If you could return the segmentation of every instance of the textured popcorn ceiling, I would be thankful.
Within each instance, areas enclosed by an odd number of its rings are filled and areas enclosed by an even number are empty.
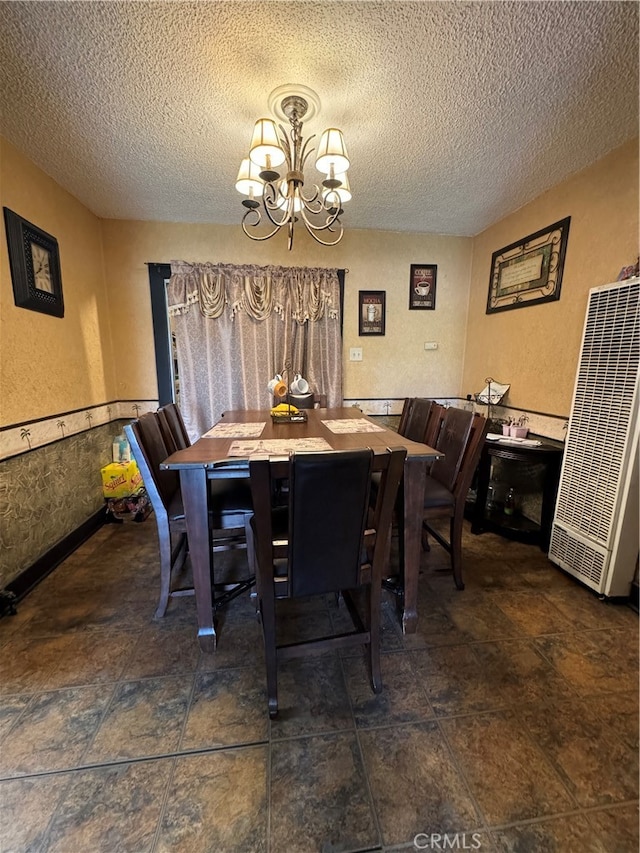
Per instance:
[[[349,173],[354,196],[343,217],[347,227],[473,235],[638,133],[638,4],[634,2],[258,2],[0,2],[0,132],[97,215],[106,218],[220,223],[239,223],[243,209],[234,185],[240,159],[246,156],[254,119],[267,114],[269,92],[288,82],[301,83],[317,91],[321,112],[304,130],[319,133],[330,124],[343,128],[353,165]]]

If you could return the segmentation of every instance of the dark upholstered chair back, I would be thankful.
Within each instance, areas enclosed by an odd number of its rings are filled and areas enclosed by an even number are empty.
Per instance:
[[[424,442],[427,424],[432,404],[432,400],[425,398],[415,398],[409,412],[403,427],[402,435],[410,440],[418,442]]]
[[[160,408],[158,411],[160,427],[165,439],[165,442],[169,451],[174,452],[190,446],[191,444],[180,410],[175,403],[170,403]]]
[[[291,594],[295,597],[317,594],[355,587],[358,583],[362,542],[368,508],[373,453],[369,450],[355,450],[332,454],[320,453],[294,454],[290,467],[289,541],[289,569]]]
[[[471,411],[450,407],[445,414],[437,441],[436,448],[444,454],[444,458],[439,458],[433,463],[430,473],[432,478],[436,480],[452,493],[462,462],[464,453],[470,433],[473,416]]]
[[[135,439],[132,449],[153,505],[153,498],[150,480],[153,482],[164,507],[168,508],[179,489],[179,474],[174,471],[160,471],[160,464],[173,452],[167,446],[160,425],[159,416],[155,413],[148,413],[143,415],[135,422],[130,425],[130,430]],[[142,454],[144,460],[142,464],[138,458],[138,453]],[[139,450],[135,452],[137,443]]]

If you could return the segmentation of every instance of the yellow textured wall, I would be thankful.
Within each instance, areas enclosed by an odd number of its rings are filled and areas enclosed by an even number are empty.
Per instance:
[[[344,240],[337,246],[329,249],[316,244],[305,233],[296,233],[294,251],[287,252],[285,235],[278,235],[265,243],[251,242],[237,226],[110,221],[103,221],[106,274],[114,311],[113,336],[121,399],[148,398],[157,395],[153,346],[147,262],[167,263],[174,260],[348,268],[345,287],[344,344],[344,396],[348,398],[458,395],[462,371],[472,244],[470,238],[350,230],[346,211]],[[385,337],[358,337],[358,290],[386,290],[387,305]],[[438,264],[436,311],[409,310],[409,276],[411,263]],[[350,346],[363,347],[363,362],[353,363],[348,360]],[[425,341],[438,341],[439,349],[433,353],[424,351]]]
[[[464,390],[470,392],[481,389],[487,376],[511,385],[506,402],[516,407],[566,416],[570,410],[589,289],[616,280],[621,268],[634,263],[638,255],[638,142],[637,138],[552,189],[474,238],[469,314],[463,382]],[[492,253],[567,216],[571,218],[560,300],[488,315],[486,309]]]
[[[105,402],[118,396],[110,338],[109,311],[103,268],[101,221],[0,136],[0,202],[5,206],[55,237],[59,246],[65,317],[59,318],[15,306],[3,222],[0,243],[0,425],[23,422]]]
[[[5,237],[0,240],[0,425],[23,422],[116,399],[145,399],[157,396],[147,262],[193,261],[347,267],[344,327],[344,393],[347,398],[462,395],[480,390],[489,375],[512,386],[507,402],[516,407],[565,415],[570,406],[588,288],[614,280],[622,266],[633,262],[638,252],[638,144],[636,139],[472,239],[443,236],[350,230],[345,215],[346,233],[340,246],[324,249],[299,232],[293,252],[288,252],[280,235],[263,244],[251,242],[237,226],[101,221],[0,136],[0,198],[3,204],[55,236],[59,241],[65,308],[63,320],[14,306]],[[485,314],[491,253],[570,214],[572,218],[560,301],[489,315]],[[385,337],[358,337],[357,298],[360,289],[387,291],[387,320]],[[436,311],[408,311],[409,266],[413,263],[438,264]],[[361,345],[364,357],[361,363],[348,362],[348,350]],[[439,349],[425,353],[424,341],[437,341]]]

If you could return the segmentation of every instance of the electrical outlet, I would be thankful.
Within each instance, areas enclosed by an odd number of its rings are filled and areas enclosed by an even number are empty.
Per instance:
[[[438,348],[438,343],[433,341],[429,342],[425,342],[424,345],[424,349],[427,350],[437,350]]]
[[[350,350],[350,361],[363,361],[363,351],[361,347],[351,347]]]

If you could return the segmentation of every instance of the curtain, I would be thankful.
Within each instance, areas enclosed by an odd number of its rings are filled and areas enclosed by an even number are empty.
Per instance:
[[[192,442],[217,421],[226,409],[264,409],[273,404],[266,383],[289,362],[291,366],[289,383],[295,373],[302,373],[313,392],[327,394],[327,406],[342,406],[342,349],[340,315],[340,290],[337,270],[333,269],[217,264],[193,264],[181,261],[170,264],[172,272],[168,287],[168,308],[176,341],[180,388],[180,407]]]

